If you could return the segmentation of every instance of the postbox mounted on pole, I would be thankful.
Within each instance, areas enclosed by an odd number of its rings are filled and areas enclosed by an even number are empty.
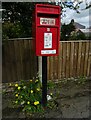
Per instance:
[[[34,43],[34,47],[36,56],[53,56],[58,55],[59,48],[60,32],[60,6],[49,5],[45,4],[36,4],[35,9],[35,11],[33,15],[34,16],[33,19],[33,31]]]

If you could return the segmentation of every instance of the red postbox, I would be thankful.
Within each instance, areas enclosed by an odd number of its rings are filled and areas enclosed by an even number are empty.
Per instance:
[[[60,6],[49,5],[45,4],[36,4],[35,9],[33,20],[33,30],[34,44],[35,52],[37,56],[53,56],[58,55],[59,44],[60,36]]]

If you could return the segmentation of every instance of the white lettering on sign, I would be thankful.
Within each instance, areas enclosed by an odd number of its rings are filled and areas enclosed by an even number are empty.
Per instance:
[[[56,54],[56,50],[41,50],[41,54]]]
[[[52,48],[52,33],[44,33],[44,48]]]
[[[51,18],[40,18],[40,25],[55,25],[55,19]]]

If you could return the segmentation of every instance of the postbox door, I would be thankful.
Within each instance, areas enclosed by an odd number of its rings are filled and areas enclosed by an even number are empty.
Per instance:
[[[48,55],[55,54],[53,55],[57,54],[58,50],[58,45],[57,47],[58,43],[57,44],[58,40],[57,31],[58,30],[55,26],[54,28],[52,27],[38,27],[37,38],[38,39],[36,45],[37,43],[37,47],[39,48],[36,48],[40,50],[36,51],[38,55]]]

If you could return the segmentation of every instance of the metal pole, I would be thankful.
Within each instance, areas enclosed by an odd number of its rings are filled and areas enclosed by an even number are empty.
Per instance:
[[[42,101],[43,107],[46,107],[47,103],[47,56],[42,56]]]

